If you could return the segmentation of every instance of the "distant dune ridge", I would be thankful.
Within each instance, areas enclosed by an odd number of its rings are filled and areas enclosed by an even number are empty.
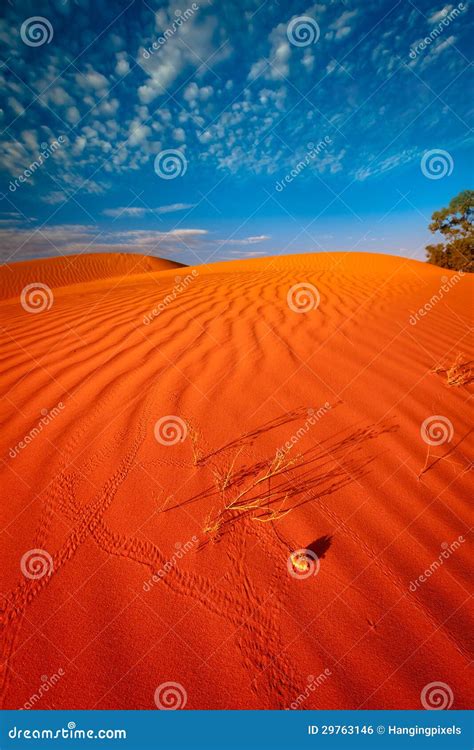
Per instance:
[[[320,253],[214,263],[190,268],[152,257],[98,254],[19,263],[0,269],[2,332],[2,503],[0,700],[3,708],[156,709],[171,707],[194,709],[404,709],[429,708],[433,690],[441,692],[443,706],[466,710],[472,703],[472,610],[468,572],[473,438],[469,416],[474,367],[472,334],[473,278],[409,259],[364,253]]]
[[[96,253],[83,255],[71,255],[33,261],[24,261],[8,265],[0,266],[0,299],[10,298],[20,294],[26,284],[37,282],[45,283],[52,287],[61,287],[114,278],[121,278],[127,275],[153,272],[182,267],[180,263],[155,257],[123,253]]]

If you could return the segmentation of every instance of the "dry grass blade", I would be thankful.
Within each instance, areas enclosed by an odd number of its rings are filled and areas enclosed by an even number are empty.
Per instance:
[[[223,506],[215,516],[212,511],[206,518],[203,531],[215,540],[221,534],[223,526],[227,523],[232,523],[245,516],[251,519],[265,523],[279,520],[290,512],[291,508],[284,508],[290,493],[285,494],[278,508],[271,508],[270,504],[281,498],[281,487],[272,491],[271,480],[281,476],[289,469],[297,464],[301,457],[290,458],[283,454],[279,453],[267,461],[266,465],[257,470],[254,476],[250,476],[246,484],[232,499],[228,499],[229,491],[236,488],[242,481],[242,470],[236,474],[236,463],[242,451],[242,446],[235,453],[224,468],[213,466],[212,471],[216,487],[221,497]]]
[[[439,365],[435,366],[432,371],[436,374],[440,374],[446,376],[446,384],[450,387],[459,387],[468,385],[474,381],[473,370],[472,372],[471,362],[465,362],[463,353],[459,353],[453,363],[446,367]]]

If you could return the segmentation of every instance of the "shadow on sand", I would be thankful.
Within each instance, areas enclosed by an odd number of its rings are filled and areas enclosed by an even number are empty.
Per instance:
[[[209,540],[218,541],[238,522],[246,518],[262,522],[275,522],[291,511],[345,488],[367,476],[377,455],[368,454],[366,448],[368,444],[398,430],[398,425],[388,421],[383,423],[341,430],[319,442],[309,433],[313,445],[305,451],[297,453],[292,450],[279,459],[275,454],[259,460],[252,460],[253,444],[257,437],[302,418],[308,411],[304,409],[284,415],[264,424],[200,458],[196,466],[196,471],[204,471],[214,479],[197,494],[168,506],[161,511],[165,513],[206,500],[215,509],[204,530],[205,536],[201,549]],[[324,556],[331,542],[330,537],[322,537],[312,543],[318,557]]]

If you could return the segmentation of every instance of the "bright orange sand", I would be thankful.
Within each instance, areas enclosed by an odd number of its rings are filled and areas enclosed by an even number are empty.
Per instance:
[[[448,684],[455,709],[469,708],[470,618],[468,552],[471,518],[468,504],[472,446],[468,401],[472,388],[472,278],[419,262],[384,255],[324,253],[218,263],[189,269],[152,258],[96,255],[16,264],[0,270],[2,333],[2,434],[1,572],[3,597],[1,699],[4,708],[22,708],[47,682],[55,683],[33,700],[34,708],[156,709],[155,690],[165,682],[178,682],[188,708],[421,709],[420,692],[433,681]],[[52,307],[34,315],[22,308],[19,295],[24,285],[38,281],[48,284],[55,294]],[[287,292],[297,282],[316,286],[320,305],[303,314],[288,307]],[[428,417],[442,418],[448,441],[428,448],[419,430]],[[304,559],[287,566],[290,552],[309,547],[315,574],[305,577]],[[447,278],[451,285],[414,326],[409,317],[438,293]],[[47,551],[46,566],[22,573],[32,549]],[[167,425],[155,436],[155,423],[170,414],[178,418],[179,443]],[[48,423],[24,445],[43,415],[57,407]],[[159,314],[146,326],[142,319],[167,298]],[[288,442],[293,448],[274,456]]]

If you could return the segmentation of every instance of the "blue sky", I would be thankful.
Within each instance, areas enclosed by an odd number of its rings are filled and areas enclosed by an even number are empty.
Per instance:
[[[423,259],[430,213],[470,186],[472,87],[469,66],[473,21],[471,2],[455,4],[417,0],[353,2],[346,0],[313,4],[296,0],[143,1],[61,0],[39,3],[12,1],[4,4],[0,26],[2,108],[0,112],[0,254],[2,262],[87,251],[141,252],[191,263],[271,254],[339,250],[385,252]]]

